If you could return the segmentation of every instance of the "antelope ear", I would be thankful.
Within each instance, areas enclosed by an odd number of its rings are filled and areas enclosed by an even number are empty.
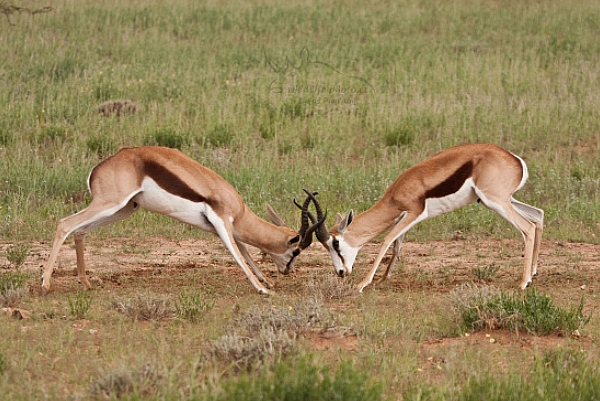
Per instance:
[[[352,209],[348,214],[346,218],[342,220],[338,229],[338,230],[340,233],[344,233],[347,228],[351,223],[353,220],[354,216],[354,212]]]
[[[301,238],[300,239],[300,235],[298,235],[293,237],[288,240],[288,245],[290,246],[294,244],[299,242]]]
[[[272,223],[278,226],[286,226],[286,225],[283,221],[277,214],[270,204],[266,203],[265,205],[266,207],[267,213]]]
[[[336,213],[335,218],[334,225],[338,225],[342,222],[343,218],[343,217],[340,213]]]

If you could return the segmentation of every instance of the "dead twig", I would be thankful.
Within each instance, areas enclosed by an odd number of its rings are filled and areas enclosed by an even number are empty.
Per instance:
[[[24,7],[17,6],[4,0],[0,0],[0,14],[4,14],[8,21],[9,25],[14,26],[14,25],[10,19],[10,15],[17,13],[27,13],[33,15],[52,11],[52,7],[48,6],[38,9],[32,9]]]

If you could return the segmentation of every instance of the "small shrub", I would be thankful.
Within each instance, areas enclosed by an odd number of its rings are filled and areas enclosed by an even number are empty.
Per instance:
[[[476,267],[471,270],[471,272],[475,277],[477,279],[483,281],[491,281],[495,278],[498,271],[499,271],[500,267],[494,263],[492,263],[484,267]]]
[[[68,302],[71,316],[76,319],[83,319],[87,314],[91,308],[93,298],[91,291],[78,291],[76,294],[75,299],[68,298]]]
[[[133,298],[119,299],[113,301],[112,307],[135,321],[151,320],[155,321],[174,318],[176,312],[173,310],[171,301],[165,297],[158,297],[147,294],[140,294]]]
[[[189,142],[189,137],[180,133],[171,128],[160,128],[162,129],[157,129],[154,133],[147,136],[144,141],[145,145],[155,145],[167,147],[181,150],[183,146],[187,145]]]
[[[206,293],[186,291],[181,291],[175,306],[178,316],[189,321],[194,322],[203,316],[215,306],[215,299],[210,299]]]
[[[28,244],[17,244],[9,246],[6,250],[6,257],[9,262],[16,267],[22,266],[25,260],[29,255],[31,248]]]
[[[107,400],[120,399],[133,394],[137,395],[143,398],[155,394],[158,389],[158,384],[161,379],[161,375],[157,372],[155,368],[149,365],[145,365],[139,368],[133,370],[125,366],[120,367],[107,372],[101,372],[98,376],[92,379],[90,386],[90,394],[92,399],[98,399]]]
[[[218,124],[207,130],[203,143],[208,144],[214,147],[227,147],[232,141],[234,137],[234,132],[232,128],[229,124]]]
[[[259,126],[259,131],[262,138],[266,140],[270,140],[274,138],[275,136],[275,129],[272,123],[261,123]]]
[[[384,136],[385,146],[394,146],[398,147],[405,146],[412,144],[414,138],[413,131],[411,128],[404,125],[400,125],[387,129]]]
[[[99,158],[103,159],[112,154],[116,152],[118,146],[116,142],[113,138],[105,136],[98,136],[89,138],[86,143],[88,151],[96,154]]]
[[[567,335],[589,323],[590,317],[583,314],[583,297],[577,307],[566,310],[556,307],[549,296],[540,293],[535,289],[526,291],[524,295],[511,292],[505,293],[489,287],[481,287],[464,285],[450,293],[449,297],[460,317],[461,322],[466,330],[502,329],[517,330],[523,330],[538,335],[545,335],[553,333]]]

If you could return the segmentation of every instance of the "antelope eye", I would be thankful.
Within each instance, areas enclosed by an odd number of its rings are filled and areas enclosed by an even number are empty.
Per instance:
[[[339,240],[335,239],[332,241],[332,245],[335,250],[339,249]]]

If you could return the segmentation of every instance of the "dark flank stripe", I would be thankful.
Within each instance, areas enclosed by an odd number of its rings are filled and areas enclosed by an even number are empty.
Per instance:
[[[466,180],[472,175],[473,169],[473,162],[469,161],[456,170],[453,174],[444,181],[433,188],[425,192],[425,198],[442,198],[458,191],[463,185]]]
[[[144,160],[144,173],[158,184],[161,188],[174,195],[190,201],[198,203],[202,202],[211,203],[209,200],[196,192],[176,175],[160,164],[150,160]]]

